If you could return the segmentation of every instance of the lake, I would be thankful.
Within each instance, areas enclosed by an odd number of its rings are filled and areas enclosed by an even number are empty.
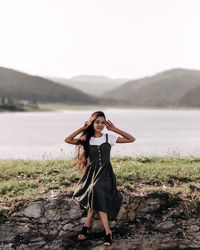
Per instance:
[[[142,109],[120,109],[104,108],[100,110],[105,111],[106,118],[112,121],[116,127],[129,133],[137,139],[134,143],[118,144],[112,147],[111,156],[174,156],[179,157],[191,155],[196,156],[200,156],[200,110]],[[0,159],[14,158],[27,159],[56,159],[71,158],[75,156],[76,152],[76,146],[64,142],[64,138],[74,131],[81,127],[95,110],[58,110],[55,112],[32,112],[26,113],[21,112],[7,113],[0,113]],[[109,133],[114,134],[114,132],[109,131],[105,128],[102,133]]]

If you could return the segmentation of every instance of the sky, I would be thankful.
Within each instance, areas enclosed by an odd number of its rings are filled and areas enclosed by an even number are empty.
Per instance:
[[[105,76],[112,78],[125,78],[134,79],[155,74],[161,71],[176,68],[200,69],[200,13],[200,0],[16,0],[0,0],[0,66],[15,69],[33,75],[69,78],[83,74]]]

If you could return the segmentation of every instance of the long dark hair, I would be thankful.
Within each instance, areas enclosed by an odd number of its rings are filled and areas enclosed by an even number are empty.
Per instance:
[[[94,135],[94,129],[93,125],[97,117],[104,117],[106,121],[106,119],[105,114],[101,111],[95,111],[91,116],[89,120],[89,126],[84,130],[83,130],[82,134],[78,139],[77,149],[78,148],[77,160],[75,164],[78,165],[80,172],[84,172],[86,169],[88,165],[89,161],[89,142],[90,138]]]

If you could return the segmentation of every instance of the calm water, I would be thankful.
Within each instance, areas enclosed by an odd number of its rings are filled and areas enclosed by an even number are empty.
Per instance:
[[[132,143],[122,144],[117,144],[112,147],[111,156],[120,156],[129,155],[134,156],[138,155],[155,156],[164,156],[168,155],[173,156],[185,156],[189,155],[200,156],[200,110],[155,110],[137,109],[133,110],[127,109],[103,109],[108,119],[112,121],[116,127],[129,133],[135,137],[136,141]],[[76,146],[64,143],[64,138],[69,134],[81,127],[95,110],[59,110],[56,112],[20,113],[0,113],[0,158],[46,159],[65,158],[71,158],[75,156],[76,152]],[[103,132],[113,133],[105,128]]]

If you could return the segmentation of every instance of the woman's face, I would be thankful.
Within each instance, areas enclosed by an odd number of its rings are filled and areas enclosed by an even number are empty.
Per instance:
[[[101,116],[99,116],[99,118],[98,116],[94,122],[93,126],[95,131],[99,132],[103,130],[105,126],[105,118]]]

